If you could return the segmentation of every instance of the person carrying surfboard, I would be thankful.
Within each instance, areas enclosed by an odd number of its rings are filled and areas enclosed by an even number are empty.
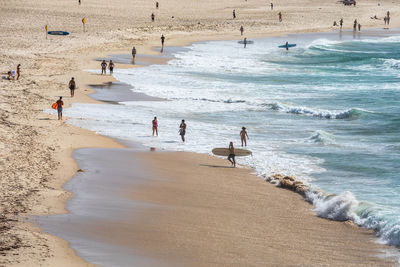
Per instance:
[[[230,142],[229,146],[228,150],[229,149],[228,161],[230,161],[234,168],[235,166],[236,168],[235,155],[235,149],[233,143],[234,142]]]
[[[62,107],[64,103],[63,104],[62,97],[61,95],[60,98],[57,100],[56,104],[57,104],[58,120],[62,120],[62,115],[63,107]]]

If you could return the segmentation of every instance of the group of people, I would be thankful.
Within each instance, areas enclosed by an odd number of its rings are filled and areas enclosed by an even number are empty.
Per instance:
[[[104,59],[101,64],[101,74],[104,75],[102,74],[106,75],[107,63]],[[112,75],[113,74],[114,64],[112,60],[111,59],[108,65],[109,71],[110,71],[110,75]]]
[[[233,143],[234,142],[230,142],[229,147],[229,154],[228,159],[232,164],[235,168],[236,165],[235,158],[235,149]],[[243,146],[247,147],[247,141],[249,138],[246,128],[247,127],[242,127],[242,129],[240,132],[241,144],[242,148]],[[179,130],[178,132],[181,137],[182,142],[185,142],[185,137],[187,125],[184,119],[183,118],[179,126]],[[152,136],[158,136],[158,120],[156,116],[152,121]]]
[[[385,25],[389,25],[390,21],[390,13],[388,10],[387,13],[385,17],[384,16],[384,21]]]
[[[6,75],[2,76],[2,79],[9,80],[19,80],[21,72],[21,64],[18,64],[17,67],[16,71],[14,70],[10,70],[6,73],[4,74]]]

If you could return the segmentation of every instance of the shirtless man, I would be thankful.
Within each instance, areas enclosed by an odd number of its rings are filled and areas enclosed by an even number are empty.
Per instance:
[[[242,148],[244,143],[245,146],[247,146],[247,139],[249,139],[247,132],[245,127],[242,127],[242,129],[240,133],[241,141]]]
[[[100,73],[103,74],[103,73],[106,74],[106,72],[107,64],[105,60],[103,60],[101,64],[102,73]]]
[[[154,117],[154,118],[152,122],[152,133],[153,137],[155,132],[157,137],[158,135],[158,122],[157,117]]]
[[[279,22],[282,22],[282,14],[280,11],[278,14]]]
[[[180,128],[179,133],[181,136],[182,141],[185,142],[186,125],[185,121],[186,120],[182,120],[181,125],[180,123]]]
[[[71,97],[74,97],[74,91],[76,88],[76,84],[73,76],[69,82],[69,87],[71,95]]]
[[[241,35],[243,35],[244,29],[242,25],[240,28]]]
[[[229,152],[228,161],[230,161],[234,168],[235,166],[236,168],[235,155],[235,149],[233,145],[233,142],[230,142],[229,147]]]
[[[61,95],[58,101],[57,99],[57,106],[58,116],[58,120],[62,120],[62,115],[63,107],[62,107],[64,103],[63,103]]]

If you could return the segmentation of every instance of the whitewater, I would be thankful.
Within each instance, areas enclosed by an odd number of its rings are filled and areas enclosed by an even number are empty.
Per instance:
[[[258,175],[265,178],[273,174],[292,175],[312,188],[305,198],[314,205],[317,216],[340,221],[351,220],[363,227],[374,229],[381,242],[396,246],[400,244],[400,36],[374,32],[358,34],[333,32],[322,34],[306,34],[260,39],[245,48],[236,41],[216,41],[193,44],[174,54],[174,58],[165,65],[153,65],[142,68],[113,70],[116,79],[133,87],[133,91],[167,99],[164,101],[134,101],[122,102],[118,105],[76,104],[64,112],[71,124],[92,130],[101,134],[125,140],[132,140],[157,149],[209,153],[213,147],[226,147],[231,140],[239,147],[241,126],[247,127],[250,139],[247,148],[253,151],[253,157],[239,159],[239,163],[253,168]],[[178,134],[179,124],[183,118],[187,124],[186,143],[182,143]],[[155,115],[159,121],[159,137],[151,137],[151,121]],[[286,42],[298,44],[295,48],[286,51],[277,47]]]

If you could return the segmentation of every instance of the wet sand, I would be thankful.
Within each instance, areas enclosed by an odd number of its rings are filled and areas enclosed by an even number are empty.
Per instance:
[[[68,214],[35,218],[42,228],[68,241],[81,257],[90,262],[105,266],[216,266],[321,266],[392,266],[395,259],[386,254],[390,252],[386,246],[376,244],[370,231],[346,223],[317,218],[312,211],[312,206],[305,202],[300,195],[276,187],[251,174],[251,170],[244,168],[231,168],[227,161],[206,155],[181,152],[140,152],[130,149],[83,149],[75,151],[74,156],[83,172],[79,173],[64,187],[75,195],[67,204]]]

